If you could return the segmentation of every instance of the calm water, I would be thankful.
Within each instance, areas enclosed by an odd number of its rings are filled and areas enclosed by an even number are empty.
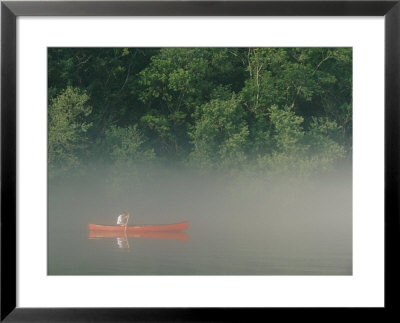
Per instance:
[[[131,184],[123,189],[114,183],[105,181],[99,176],[92,180],[84,179],[49,185],[49,203],[48,274],[53,275],[352,275],[352,214],[351,175],[345,173],[327,178],[304,182],[241,180],[227,183],[214,178],[194,177],[184,175],[172,174],[150,181]],[[166,239],[159,237],[113,237],[89,239],[88,223],[115,224],[118,213],[128,210],[131,214],[130,224],[151,224],[190,221],[187,233],[174,238],[182,240]]]

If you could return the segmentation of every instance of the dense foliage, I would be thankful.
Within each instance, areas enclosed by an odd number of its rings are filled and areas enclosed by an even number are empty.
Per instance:
[[[94,160],[100,163],[122,166],[133,169],[141,165],[176,165],[193,169],[240,170],[274,173],[295,170],[307,174],[333,167],[339,161],[351,155],[352,133],[352,49],[346,48],[53,48],[48,49],[48,93],[49,147],[48,158],[50,169],[72,169],[87,165]]]

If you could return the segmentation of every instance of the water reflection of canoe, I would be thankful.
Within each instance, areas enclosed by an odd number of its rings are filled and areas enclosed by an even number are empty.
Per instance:
[[[134,232],[156,232],[179,231],[183,231],[188,228],[189,222],[182,222],[180,223],[171,224],[157,225],[139,225],[129,226],[125,229],[127,233]],[[121,226],[109,226],[103,225],[89,224],[89,231],[97,231],[120,232],[124,232],[125,228]]]
[[[189,240],[188,235],[184,232],[126,232],[126,237],[124,232],[108,231],[89,231],[89,239],[108,238],[139,238],[160,239],[175,240],[187,242]]]

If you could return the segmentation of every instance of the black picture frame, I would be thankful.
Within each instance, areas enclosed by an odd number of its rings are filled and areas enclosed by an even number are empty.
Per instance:
[[[2,1],[1,6],[1,321],[10,322],[84,322],[88,321],[107,322],[151,321],[155,322],[168,321],[189,322],[218,321],[254,321],[258,318],[266,319],[266,310],[281,315],[285,312],[316,317],[322,314],[326,314],[339,317],[338,309],[250,308],[96,308],[16,308],[17,291],[16,278],[16,191],[17,187],[16,126],[16,17],[21,16],[384,16],[385,20],[385,304],[384,308],[366,309],[351,309],[363,311],[367,317],[379,317],[397,309],[396,294],[398,294],[399,281],[396,264],[396,259],[399,253],[399,209],[400,147],[399,142],[400,112],[400,1],[386,1],[381,1],[120,1],[77,1],[70,2]],[[349,313],[350,309],[344,309]]]

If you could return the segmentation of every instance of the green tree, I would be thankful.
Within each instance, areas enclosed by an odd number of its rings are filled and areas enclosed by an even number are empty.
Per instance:
[[[269,108],[268,113],[272,124],[274,129],[273,133],[273,137],[275,144],[276,149],[280,151],[289,152],[299,152],[305,148],[302,145],[302,140],[304,136],[304,131],[302,125],[303,121],[304,121],[303,117],[296,115],[291,107],[287,107],[280,109],[275,105]]]
[[[139,74],[139,82],[141,86],[140,99],[147,107],[147,111],[141,119],[147,134],[152,141],[160,155],[173,156],[186,157],[190,149],[188,132],[194,121],[193,117],[196,107],[208,102],[216,87],[240,88],[243,78],[242,67],[237,68],[238,58],[227,49],[219,48],[164,48],[156,55],[152,57],[150,65]]]
[[[143,135],[138,129],[137,125],[124,127],[112,126],[106,131],[106,146],[108,149],[111,160],[120,166],[126,166],[131,167],[145,164],[155,159],[154,149],[148,149],[143,145],[146,140]]]
[[[246,141],[249,134],[247,125],[244,120],[245,112],[240,102],[234,94],[230,100],[215,99],[199,107],[196,112],[196,122],[190,134],[194,148],[190,156],[191,163],[204,168],[207,167],[217,168],[226,167],[234,165],[237,166],[246,161]]]
[[[262,172],[293,169],[313,170],[331,167],[340,159],[351,155],[352,137],[352,48],[50,48],[48,52],[49,162],[51,167],[70,168],[85,164],[89,156],[95,160],[134,166],[151,160],[157,163],[187,165],[222,169],[249,168],[255,165]]]
[[[81,161],[81,157],[84,151],[88,146],[87,131],[93,125],[87,119],[93,109],[87,104],[89,97],[85,92],[73,87],[68,87],[63,91],[59,95],[52,99],[48,109],[48,160],[50,168],[58,167],[67,169],[80,165]]]

